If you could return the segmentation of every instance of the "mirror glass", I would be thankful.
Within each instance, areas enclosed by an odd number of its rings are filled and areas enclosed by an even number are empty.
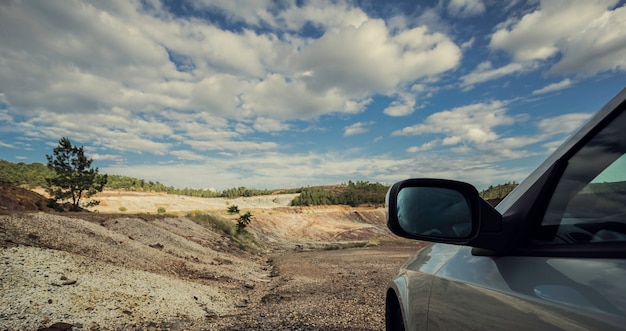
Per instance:
[[[472,232],[472,221],[470,207],[464,196],[460,192],[450,189],[431,187],[405,187],[400,190],[397,196],[397,215],[399,223],[403,230],[411,234],[444,238],[452,238],[457,239],[466,238],[470,236]]]

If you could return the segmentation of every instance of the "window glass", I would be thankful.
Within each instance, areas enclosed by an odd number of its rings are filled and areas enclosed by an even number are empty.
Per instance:
[[[572,244],[626,241],[626,116],[623,112],[570,159],[552,197],[540,228],[535,234],[535,239],[544,244]]]

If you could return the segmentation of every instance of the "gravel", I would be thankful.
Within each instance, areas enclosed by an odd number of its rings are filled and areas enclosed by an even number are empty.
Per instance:
[[[214,287],[152,273],[122,268],[66,252],[30,247],[12,247],[0,250],[0,267],[2,312],[0,316],[0,329],[17,330],[34,330],[60,320],[75,325],[76,329],[106,329],[132,327],[138,325],[147,325],[166,321],[170,323],[180,320],[199,319],[220,315],[227,311],[226,307],[235,306],[231,298]]]
[[[270,255],[256,256],[234,249],[227,240],[184,218],[162,218],[150,220],[131,218],[106,218],[92,222],[49,214],[20,214],[0,217],[0,330],[35,330],[60,322],[72,324],[75,330],[384,330],[384,298],[386,287],[398,266],[423,245],[419,242],[340,250],[293,252],[284,251]]]
[[[386,289],[396,270],[409,256],[417,251],[425,243],[417,242],[403,245],[388,245],[363,248],[295,253],[286,253],[275,256],[273,262],[277,278],[259,293],[260,299],[255,303],[233,315],[199,325],[198,330],[366,330],[384,330],[384,306]]]

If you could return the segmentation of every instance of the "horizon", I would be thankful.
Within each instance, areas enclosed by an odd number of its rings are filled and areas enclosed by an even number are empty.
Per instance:
[[[132,177],[179,188],[223,190],[231,188],[284,189],[362,181],[387,184],[413,177],[447,178],[469,182],[480,191],[492,185],[521,181],[578,127],[626,86],[626,8],[624,0],[572,1],[515,1],[503,3],[489,0],[413,1],[258,1],[113,1],[107,2],[70,0],[61,2],[0,2],[0,158],[10,162],[43,163],[62,137],[68,137],[74,146],[82,146],[101,173]]]

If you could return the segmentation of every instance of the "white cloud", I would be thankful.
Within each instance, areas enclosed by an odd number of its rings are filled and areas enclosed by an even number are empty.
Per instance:
[[[591,75],[599,72],[612,70],[621,71],[626,71],[626,7],[623,6],[614,10],[605,12],[600,16],[589,23],[587,27],[581,31],[572,35],[567,39],[562,49],[562,57],[559,62],[551,68],[551,73],[557,74],[574,73],[580,73]]]
[[[184,142],[195,149],[203,151],[207,151],[216,150],[220,151],[224,150],[243,151],[266,150],[272,150],[277,148],[278,144],[274,142],[264,142],[242,141],[205,141],[189,140]]]
[[[106,154],[92,153],[88,153],[88,155],[86,155],[96,161],[123,161],[124,157],[118,154]]]
[[[426,143],[419,146],[413,146],[406,149],[407,154],[408,153],[416,153],[422,151],[426,151],[431,150],[441,144],[439,140],[433,140],[431,141]]]
[[[171,151],[170,154],[175,156],[179,159],[186,160],[203,160],[205,157],[192,151],[188,150],[178,150],[174,151]]]
[[[315,118],[327,114],[356,114],[364,111],[376,93],[400,97],[387,112],[396,115],[411,113],[415,99],[401,95],[418,79],[425,81],[455,68],[460,63],[461,51],[449,36],[431,31],[425,26],[391,30],[381,19],[371,19],[360,9],[344,1],[305,2],[298,5],[289,1],[278,5],[274,2],[216,1],[194,2],[199,15],[207,8],[218,8],[231,20],[265,28],[258,33],[246,27],[232,32],[200,18],[177,17],[167,12],[159,2],[140,3],[117,0],[105,3],[69,0],[61,3],[50,2],[2,3],[0,13],[2,43],[0,47],[0,84],[3,88],[0,102],[8,104],[8,113],[33,116],[20,125],[30,130],[31,137],[58,137],[70,132],[85,141],[97,131],[96,145],[135,151],[164,154],[176,141],[206,139],[206,144],[222,146],[241,146],[246,136],[258,132],[273,132],[290,129],[288,121]],[[295,33],[274,34],[272,28],[288,26],[297,29],[309,23],[316,25],[322,34],[319,39],[304,38]],[[192,122],[199,113],[211,115],[216,123],[204,121],[199,126]],[[223,124],[225,118],[242,124]],[[78,118],[61,114],[82,114]]]
[[[540,89],[538,89],[532,92],[533,95],[537,95],[554,92],[557,91],[562,90],[572,85],[574,83],[569,79],[565,79],[557,83],[550,84]]]
[[[332,1],[326,0],[304,1],[299,4],[292,0],[277,2],[266,0],[257,1],[237,0],[202,0],[191,3],[198,9],[219,9],[233,22],[242,22],[254,26],[268,25],[272,27],[296,31],[302,28],[306,23],[324,29],[351,25],[357,27],[369,18],[360,8],[352,6],[349,1]]]
[[[303,27],[304,24],[311,23],[312,25],[326,29],[349,26],[358,27],[369,19],[367,15],[361,9],[350,6],[347,2],[341,1],[315,0],[317,1],[307,1],[301,6],[297,6],[293,3],[286,9],[280,12],[277,17],[278,24],[283,26],[291,30],[297,30]]]
[[[592,115],[588,113],[571,113],[541,120],[538,124],[538,128],[545,134],[549,135],[564,134],[570,133],[581,126]]]
[[[543,147],[550,153],[554,152],[563,142],[564,141],[559,140],[555,141],[548,142],[542,145],[542,147]]]
[[[430,150],[438,146],[448,147],[451,152],[469,157],[480,155],[480,159],[485,163],[522,158],[540,154],[538,151],[524,150],[527,146],[550,139],[558,135],[571,133],[589,118],[590,114],[580,113],[566,114],[544,119],[536,123],[538,132],[532,134],[509,136],[499,134],[495,131],[496,127],[513,125],[517,121],[525,119],[525,115],[518,115],[514,117],[507,115],[507,103],[502,101],[493,101],[489,103],[480,103],[459,107],[433,114],[426,118],[423,123],[407,127],[393,132],[392,136],[423,135],[432,134],[443,135],[443,138],[433,140],[420,146],[414,146],[404,150],[408,153],[416,153],[421,151]]]
[[[171,163],[167,164],[124,165],[123,167],[112,167],[100,168],[103,173],[118,173],[159,182],[177,187],[214,187],[219,190],[241,186],[263,189],[301,187],[303,182],[312,185],[337,184],[349,179],[388,183],[418,176],[438,178],[450,178],[467,181],[479,187],[495,183],[521,179],[528,174],[528,170],[520,167],[506,168],[486,163],[481,158],[463,158],[432,155],[430,153],[418,154],[411,158],[392,158],[387,155],[354,155],[346,153],[325,153],[287,154],[272,152],[239,153],[236,157],[210,158],[200,164]]]
[[[356,113],[363,110],[364,100],[350,100],[338,88],[326,89],[318,92],[310,90],[302,80],[291,80],[279,74],[270,74],[262,80],[257,82],[247,93],[241,96],[243,103],[241,107],[244,115],[251,116],[255,114],[268,116],[275,119],[289,120],[310,118],[332,113]]]
[[[260,132],[277,132],[291,129],[289,125],[277,120],[269,118],[260,117],[255,120],[253,125],[254,129]]]
[[[494,127],[513,124],[516,120],[506,114],[506,103],[499,101],[494,101],[490,103],[481,103],[464,106],[432,114],[424,120],[424,123],[411,126],[393,132],[392,135],[396,136],[407,135],[418,135],[431,133],[437,133],[447,135],[442,141],[442,145],[454,145],[464,142],[469,142],[480,144],[496,140],[498,136],[493,130]]]
[[[361,134],[368,132],[370,130],[365,126],[373,125],[373,123],[372,122],[368,123],[358,122],[351,125],[345,127],[343,136],[345,137],[354,135]]]
[[[413,106],[415,105],[413,104],[404,104],[397,101],[393,101],[391,105],[386,108],[385,108],[383,112],[387,115],[395,117],[406,116],[411,114],[414,110]]]
[[[398,100],[392,101],[390,105],[383,110],[383,113],[390,116],[395,117],[407,116],[413,113],[415,109],[415,104],[416,102],[412,94],[404,93],[399,96]],[[416,84],[413,86],[412,90],[416,92],[420,91],[420,86]]]
[[[474,45],[475,39],[473,36],[471,39],[461,44],[461,49],[466,50],[470,48]]]
[[[361,96],[393,89],[401,84],[411,82],[419,78],[437,75],[454,68],[458,65],[461,57],[460,48],[448,37],[439,33],[429,33],[427,28],[423,26],[403,31],[392,37],[383,20],[371,19],[357,28],[351,26],[330,30],[319,39],[312,42],[299,54],[292,59],[292,65],[297,71],[309,73],[303,79],[312,91],[324,91],[335,89],[352,96]]]
[[[254,83],[229,74],[214,74],[197,83],[194,87],[191,96],[191,105],[196,109],[220,116],[239,118],[243,115],[240,107],[242,103],[241,96],[243,92],[251,88]]]
[[[109,113],[81,114],[60,114],[47,111],[43,111],[24,122],[17,123],[32,136],[45,139],[57,139],[64,136],[81,141],[91,141],[93,146],[120,151],[147,152],[159,155],[164,155],[172,144],[158,141],[170,136],[174,132],[167,124],[151,119],[144,119],[120,108],[114,108]]]
[[[449,83],[465,52],[476,52],[481,36],[466,40],[432,8],[423,8],[418,18],[400,13],[385,20],[369,16],[353,2],[340,0],[306,1],[270,1],[210,0],[193,2],[193,17],[166,12],[160,1],[111,0],[106,2],[69,0],[62,2],[0,2],[0,121],[3,132],[20,132],[21,137],[38,142],[68,136],[80,144],[86,143],[96,159],[129,163],[122,173],[155,180],[181,178],[176,186],[230,187],[239,185],[287,187],[304,182],[316,184],[323,178],[331,183],[360,176],[367,180],[392,180],[420,174],[432,176],[495,180],[513,172],[484,164],[488,161],[533,154],[519,149],[573,127],[578,118],[546,119],[538,125],[539,133],[533,136],[505,136],[510,132],[498,129],[519,119],[506,114],[507,103],[495,101],[455,108],[428,117],[424,122],[396,131],[393,135],[430,134],[437,136],[429,143],[404,149],[414,158],[404,159],[389,155],[367,155],[367,150],[322,154],[292,154],[285,152],[295,147],[279,133],[322,131],[332,115],[352,124],[343,129],[345,137],[373,129],[371,119],[383,112],[388,115],[421,118],[414,110],[423,108],[434,93],[459,88]],[[588,73],[623,68],[623,9],[607,10],[605,5],[595,19],[575,34],[548,30],[545,37],[534,38],[539,30],[525,24],[525,15],[497,27],[491,42],[492,49],[508,52],[516,62],[494,66],[487,60],[459,81],[466,90],[480,83],[512,75],[525,73],[552,59],[560,62],[552,68],[554,74],[572,71]],[[485,14],[484,0],[442,2],[439,8],[461,18]],[[546,19],[562,18],[544,2],[539,9],[541,15],[531,21],[547,29]],[[169,158],[176,160],[164,165],[137,166],[135,162],[153,162],[149,154],[160,155],[159,161]],[[535,91],[540,94],[566,87],[568,79]],[[220,20],[208,20],[205,11],[219,9]],[[527,48],[497,38],[504,32]],[[456,158],[436,154],[451,147]],[[580,25],[563,15],[567,27]],[[388,123],[403,123],[401,119],[387,117]],[[374,146],[384,150],[389,139]],[[502,63],[496,53],[492,63]],[[597,6],[580,2],[581,8]],[[302,26],[315,34],[303,33]],[[592,54],[587,48],[602,50]]]
[[[542,0],[538,9],[525,15],[517,20],[511,20],[506,23],[491,36],[490,47],[495,50],[503,50],[512,55],[515,62],[523,62],[549,59],[561,55],[560,59],[551,69],[551,73],[584,73],[593,74],[597,72],[608,70],[624,70],[626,66],[626,8],[622,7],[611,9],[619,2],[615,0],[578,0],[574,1],[558,0]]]
[[[448,12],[451,16],[458,17],[469,17],[476,16],[480,15],[484,13],[486,9],[484,3],[480,0],[450,0],[447,7]]]
[[[491,62],[485,61],[478,65],[476,69],[472,72],[468,74],[461,77],[461,85],[463,88],[470,89],[476,84],[481,83],[488,81],[497,79],[513,74],[522,72],[527,69],[521,64],[517,63],[511,63],[499,68],[493,68]]]

